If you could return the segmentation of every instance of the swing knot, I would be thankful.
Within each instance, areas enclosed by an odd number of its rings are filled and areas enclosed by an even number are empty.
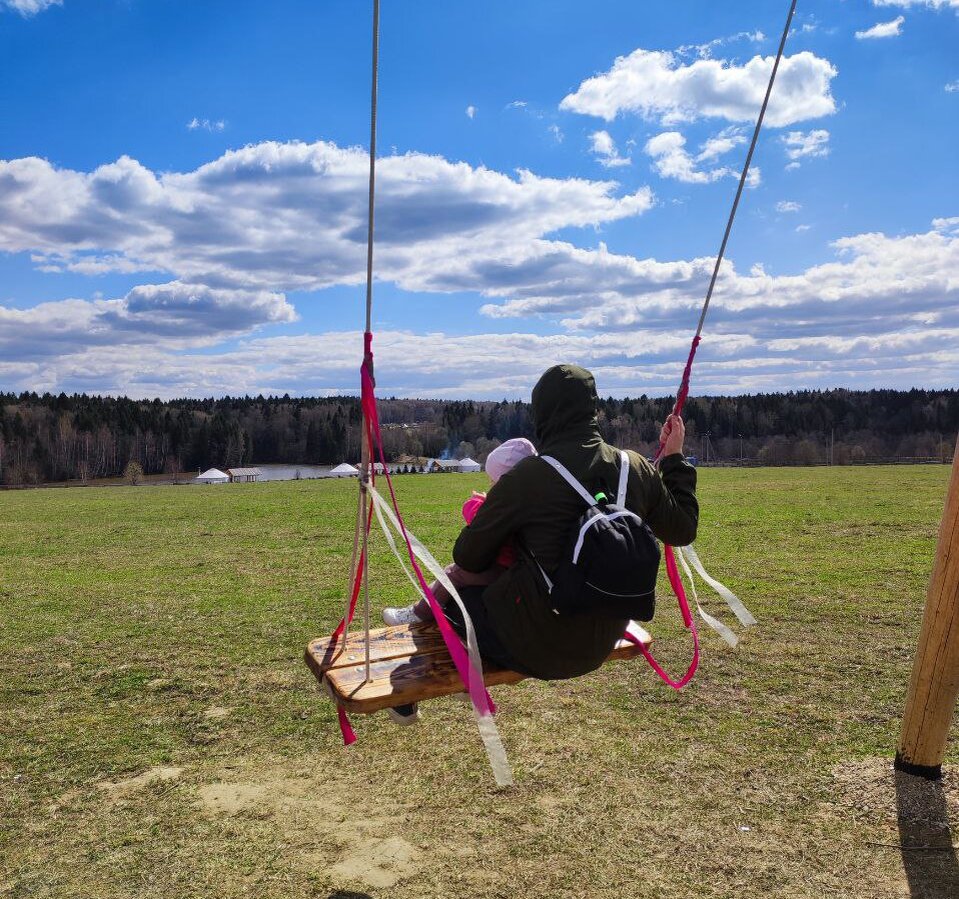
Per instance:
[[[367,330],[364,334],[364,354],[361,369],[361,374],[366,373],[371,381],[371,386],[375,386],[375,384],[372,345],[373,333]]]

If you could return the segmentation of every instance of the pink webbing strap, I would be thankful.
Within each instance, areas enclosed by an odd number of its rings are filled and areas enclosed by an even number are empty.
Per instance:
[[[689,606],[672,547],[664,543],[664,552],[668,578],[672,589],[678,601],[684,624],[691,632],[694,648],[692,661],[684,676],[677,681],[668,674],[652,655],[651,651],[629,632],[624,635],[627,640],[636,644],[651,667],[666,684],[677,690],[682,689],[693,677],[698,667],[700,654],[698,633]],[[692,366],[702,337],[698,333],[693,339],[672,413],[680,416],[688,396]],[[658,463],[664,451],[665,440],[661,440],[654,462]]]
[[[337,706],[339,724],[343,738],[344,746],[349,746],[355,742],[357,738],[355,732],[352,727],[346,712],[342,706]]]
[[[698,668],[700,654],[698,633],[690,611],[684,588],[678,571],[672,547],[665,545],[665,552],[667,571],[670,583],[677,597],[685,626],[690,630],[694,645],[693,658],[685,674],[678,681],[673,679],[657,661],[647,647],[634,635],[628,631],[624,634],[624,638],[637,645],[646,660],[661,679],[673,689],[680,690],[691,681]]]
[[[380,456],[392,503],[406,547],[411,566],[415,574],[459,675],[467,689],[476,710],[482,716],[495,714],[496,707],[484,685],[482,672],[475,670],[460,639],[447,620],[442,608],[436,599],[418,563],[398,505],[392,480],[386,463],[375,393],[375,384],[372,374],[372,333],[366,332],[364,336],[365,359],[361,369],[361,400],[365,418],[370,424],[370,429]]]
[[[348,625],[353,620],[360,590],[362,585],[362,579],[361,575],[365,561],[365,554],[361,551],[356,569],[353,573],[351,597],[346,617],[343,618],[331,636],[330,649],[334,647]],[[338,719],[345,746],[349,746],[357,740],[345,710],[338,705]],[[367,514],[367,533],[369,533],[372,511],[372,507]]]

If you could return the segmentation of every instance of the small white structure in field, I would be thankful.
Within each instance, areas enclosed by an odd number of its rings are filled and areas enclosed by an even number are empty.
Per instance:
[[[261,469],[253,467],[247,467],[245,468],[231,468],[227,469],[227,473],[231,482],[235,483],[242,482],[256,482],[262,474]]]
[[[200,474],[194,479],[196,483],[215,484],[228,483],[230,479],[229,475],[216,468],[212,468]]]
[[[334,477],[344,477],[359,476],[359,470],[355,467],[347,463],[342,463],[329,471],[329,476]]]
[[[470,457],[467,457],[459,462],[459,470],[462,472],[478,472],[482,470],[482,466]]]

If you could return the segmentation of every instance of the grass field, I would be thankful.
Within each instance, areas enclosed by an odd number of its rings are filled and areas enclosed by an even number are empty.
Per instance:
[[[949,771],[941,788],[892,774],[890,768],[948,474],[946,467],[702,470],[699,553],[718,577],[737,590],[761,623],[735,651],[706,636],[701,674],[681,695],[662,686],[643,662],[618,663],[574,682],[524,684],[498,690],[499,722],[518,783],[506,792],[495,789],[468,708],[451,699],[434,702],[420,728],[396,728],[382,715],[354,719],[360,742],[344,750],[332,710],[300,659],[307,639],[330,631],[341,614],[356,483],[325,481],[213,487],[80,489],[0,492],[0,896],[9,897],[502,897],[959,897],[959,865],[950,847],[959,829],[959,780]],[[451,551],[460,501],[483,476],[400,477],[396,481],[409,523],[442,559]],[[672,604],[664,600],[652,628],[661,656],[675,668],[685,665],[690,648]],[[408,600],[408,589],[380,540],[371,559],[377,606]]]

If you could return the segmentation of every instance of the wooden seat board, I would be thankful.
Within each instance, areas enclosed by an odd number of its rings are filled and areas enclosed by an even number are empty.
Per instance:
[[[314,640],[307,647],[306,662],[340,706],[351,712],[370,713],[394,706],[423,701],[464,691],[464,685],[435,625],[428,624],[371,630],[371,654],[370,681],[366,682],[366,669],[364,661],[364,637],[363,633],[350,635],[344,652],[337,655],[331,664],[328,639]],[[517,683],[525,678],[521,673],[487,664],[484,668],[484,681],[489,686]],[[607,660],[630,659],[640,654],[640,648],[625,640],[618,643]],[[640,628],[639,635],[648,646],[651,639]]]
[[[370,631],[370,659],[371,663],[402,657],[447,651],[439,629],[431,622],[420,624],[378,628]],[[311,668],[323,672],[330,669],[351,666],[365,661],[365,635],[363,631],[349,633],[346,638],[333,641],[331,637],[316,639],[307,646],[307,657],[312,657]]]

